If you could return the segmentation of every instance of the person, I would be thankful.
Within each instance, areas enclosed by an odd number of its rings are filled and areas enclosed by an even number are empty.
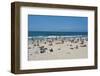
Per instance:
[[[53,52],[53,49],[51,47],[50,52]]]

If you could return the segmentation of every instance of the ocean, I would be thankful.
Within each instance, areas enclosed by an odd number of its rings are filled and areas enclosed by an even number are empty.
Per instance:
[[[57,32],[45,31],[28,31],[28,37],[39,36],[87,36],[88,34],[88,32]]]

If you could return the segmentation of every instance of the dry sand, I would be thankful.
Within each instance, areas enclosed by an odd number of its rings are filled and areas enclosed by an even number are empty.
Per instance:
[[[87,58],[88,56],[88,49],[87,47],[88,43],[87,45],[88,41],[87,42],[86,37],[82,37],[84,38],[79,39],[81,38],[73,38],[75,39],[71,38],[69,39],[70,38],[62,39],[64,38],[56,39],[55,38],[49,39],[45,39],[41,41],[39,40],[35,40],[31,43],[28,44],[28,60],[46,60],[61,59],[74,59]],[[42,50],[41,48],[42,46]]]

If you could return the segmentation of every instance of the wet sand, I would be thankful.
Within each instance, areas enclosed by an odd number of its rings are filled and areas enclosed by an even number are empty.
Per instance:
[[[68,38],[70,37],[66,38],[68,37],[64,38],[66,37],[62,38],[64,37],[60,37],[58,38],[50,38],[38,39],[34,39],[34,38],[31,40],[29,40],[28,47],[28,60],[46,60],[61,59],[74,59],[87,58],[88,56],[88,50],[87,46],[88,48],[87,44],[88,46],[87,42],[88,43],[87,37],[83,37],[79,38],[81,37],[71,38],[72,37]]]

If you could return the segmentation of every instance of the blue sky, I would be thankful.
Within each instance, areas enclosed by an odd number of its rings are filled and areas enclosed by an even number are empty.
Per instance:
[[[58,32],[56,31],[63,32],[87,32],[88,30],[88,18],[86,17],[82,17],[68,16],[56,16],[42,15],[28,15],[28,31],[54,31]]]

